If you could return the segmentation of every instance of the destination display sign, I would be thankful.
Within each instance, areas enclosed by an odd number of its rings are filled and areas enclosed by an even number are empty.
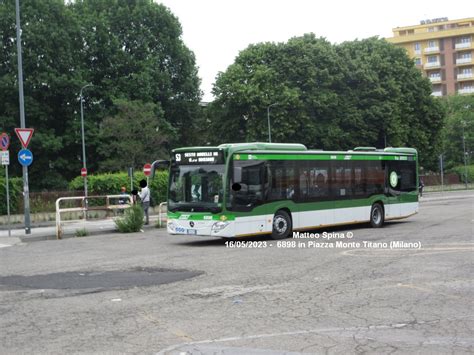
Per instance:
[[[176,164],[185,165],[203,165],[224,164],[224,156],[222,151],[197,151],[193,152],[180,152],[174,153],[173,159]]]

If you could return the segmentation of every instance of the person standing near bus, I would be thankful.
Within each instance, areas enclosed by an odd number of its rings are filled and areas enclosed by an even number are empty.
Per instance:
[[[147,185],[146,179],[142,179],[140,182],[141,192],[140,190],[139,196],[141,200],[142,205],[145,216],[145,225],[149,225],[149,217],[150,197],[150,191]]]

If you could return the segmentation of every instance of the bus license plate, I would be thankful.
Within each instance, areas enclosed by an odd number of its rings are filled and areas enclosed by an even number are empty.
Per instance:
[[[194,229],[187,229],[187,234],[194,235],[198,234],[196,233],[198,232]]]

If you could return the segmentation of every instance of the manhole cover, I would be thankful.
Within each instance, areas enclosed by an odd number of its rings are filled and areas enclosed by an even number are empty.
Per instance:
[[[199,276],[203,272],[196,271],[167,269],[149,268],[136,268],[131,270],[101,271],[90,271],[64,272],[40,275],[27,276],[11,275],[13,276],[0,277],[0,286],[5,286],[9,289],[94,289],[106,290],[111,289],[125,289],[135,287],[143,287],[152,286],[176,282]]]

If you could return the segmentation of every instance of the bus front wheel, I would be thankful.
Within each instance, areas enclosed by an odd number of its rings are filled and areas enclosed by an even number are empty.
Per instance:
[[[373,228],[379,228],[383,226],[384,222],[384,211],[383,207],[380,203],[376,203],[372,205],[372,207],[370,217],[370,223]]]
[[[290,217],[288,213],[284,210],[280,210],[275,213],[273,218],[272,229],[272,233],[271,235],[272,239],[283,239],[288,238],[292,230],[292,222]]]

